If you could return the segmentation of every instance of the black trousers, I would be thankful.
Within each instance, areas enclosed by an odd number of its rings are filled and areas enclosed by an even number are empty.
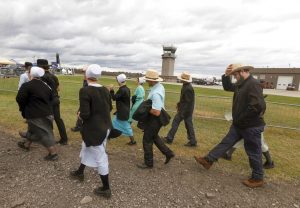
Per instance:
[[[173,141],[176,133],[180,124],[182,120],[184,120],[186,131],[187,129],[187,134],[189,142],[192,144],[197,144],[197,142],[195,136],[194,128],[193,126],[192,115],[188,116],[184,118],[180,116],[180,113],[177,113],[174,118],[172,122],[172,126],[168,133],[167,138],[168,140]]]
[[[61,117],[60,112],[60,104],[53,104],[53,113],[55,122],[59,131],[59,132],[61,139],[60,141],[63,142],[67,142],[68,140],[68,138],[66,132],[65,125]]]
[[[172,150],[169,149],[159,136],[158,133],[162,126],[158,118],[159,117],[151,116],[145,126],[143,138],[144,160],[145,164],[148,166],[152,167],[153,165],[153,142],[159,150],[166,156],[174,155],[173,154]]]

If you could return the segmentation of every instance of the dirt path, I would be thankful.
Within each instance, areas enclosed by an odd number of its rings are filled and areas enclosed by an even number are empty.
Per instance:
[[[24,152],[16,146],[17,138],[1,133],[0,140],[0,208],[13,207],[53,207],[58,208],[83,207],[237,207],[300,207],[300,184],[269,182],[265,187],[253,190],[243,186],[240,182],[244,177],[240,175],[223,174],[216,164],[209,172],[197,165],[192,159],[188,160],[177,157],[167,165],[162,164],[164,159],[156,150],[155,155],[155,168],[151,170],[141,170],[136,167],[137,163],[142,161],[142,151],[134,147],[128,147],[128,152],[126,152],[108,147],[110,166],[110,178],[113,197],[109,200],[93,195],[93,190],[101,181],[94,170],[88,168],[85,174],[86,178],[83,183],[71,180],[68,176],[70,170],[76,168],[79,163],[80,142],[59,148],[60,159],[56,162],[44,162],[43,157],[47,152],[40,146],[35,144],[30,152]],[[85,205],[79,202],[86,196],[90,196],[93,200]]]

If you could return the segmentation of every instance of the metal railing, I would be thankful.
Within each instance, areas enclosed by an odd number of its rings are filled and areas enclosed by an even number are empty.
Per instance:
[[[300,104],[289,104],[285,103],[271,102],[267,101],[267,109],[265,115],[265,120],[268,126],[279,128],[296,130],[300,130]],[[225,113],[231,112],[232,102],[232,97],[212,96],[196,95],[195,102],[194,117],[207,119],[226,120],[224,117]],[[61,81],[61,88],[60,95],[62,100],[68,100],[78,102],[78,91],[82,86],[82,82],[70,81]],[[169,112],[176,113],[176,104],[179,100],[180,92],[166,91],[166,95],[165,106]],[[11,78],[7,79],[0,79],[0,91],[17,92],[17,82],[15,78]],[[132,93],[135,89],[131,89]]]

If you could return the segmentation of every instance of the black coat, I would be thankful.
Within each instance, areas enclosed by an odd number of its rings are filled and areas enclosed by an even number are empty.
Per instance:
[[[51,87],[52,91],[52,95],[53,99],[52,100],[52,104],[55,105],[60,103],[59,98],[58,91],[57,91],[59,86],[59,82],[57,77],[53,74],[51,73],[47,70],[46,70],[44,75],[41,79],[45,82]]]
[[[138,121],[138,127],[142,129],[146,128],[145,127],[145,125],[151,125],[151,121],[155,119],[155,120],[158,119],[160,124],[163,126],[165,126],[169,124],[171,118],[169,114],[162,108],[161,112],[159,117],[150,114],[150,110],[152,109],[152,100],[148,99],[140,104],[140,105],[135,112],[132,117],[134,120]]]
[[[47,84],[40,80],[36,79],[32,79],[32,80],[23,84],[19,90],[17,96],[16,95],[16,100],[19,106],[19,110],[21,111],[23,117],[27,119],[40,118],[48,116],[53,114],[51,105],[52,99],[52,92],[50,88]]]
[[[114,89],[110,91],[111,97],[115,102],[116,100],[116,109],[117,109],[116,113],[117,119],[124,121],[128,120],[129,119],[130,109],[130,89],[125,85],[124,85],[120,87],[116,93],[114,93]]]
[[[108,129],[112,129],[112,125],[110,113],[112,109],[112,105],[110,96],[109,92],[105,87],[101,87],[87,86],[88,87],[81,88],[79,93],[80,107],[80,116],[83,121],[83,125],[81,131],[82,138],[85,143],[87,147],[90,146],[96,146],[101,145],[106,137],[107,131]]]
[[[178,113],[179,113],[181,117],[185,118],[190,116],[193,114],[195,101],[195,97],[194,90],[191,84],[192,83],[184,83],[182,86],[180,98],[180,100],[177,105],[178,109]]]
[[[233,125],[237,127],[242,129],[246,128],[262,126],[265,125],[264,118],[263,120],[263,115],[266,109],[266,104],[264,100],[263,93],[262,89],[258,81],[251,76],[251,75],[245,80],[240,83],[233,84],[228,76],[222,75],[222,82],[224,90],[234,92],[232,108]]]

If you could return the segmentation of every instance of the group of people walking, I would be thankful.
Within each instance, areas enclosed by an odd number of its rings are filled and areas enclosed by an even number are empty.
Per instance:
[[[77,122],[72,131],[80,131],[83,140],[80,155],[80,164],[78,168],[70,173],[71,177],[80,181],[84,181],[84,171],[86,166],[96,168],[103,185],[93,190],[95,194],[109,198],[111,194],[109,182],[109,166],[106,146],[108,139],[117,137],[121,134],[130,138],[127,145],[136,145],[131,124],[136,120],[143,133],[144,163],[137,164],[137,168],[148,169],[153,168],[153,143],[165,157],[165,165],[176,155],[168,146],[172,144],[180,122],[184,121],[187,133],[188,142],[184,145],[192,148],[198,146],[193,125],[193,113],[195,102],[195,93],[191,84],[192,79],[189,73],[183,72],[178,78],[183,83],[179,101],[177,105],[177,112],[173,120],[170,131],[165,137],[159,136],[160,129],[169,123],[170,117],[165,109],[165,87],[159,82],[163,81],[156,70],[147,70],[145,76],[137,78],[137,87],[132,97],[130,91],[126,84],[126,74],[120,74],[115,78],[120,88],[115,92],[113,85],[105,87],[98,83],[101,73],[101,67],[95,63],[84,68],[84,77],[83,86],[80,90],[79,95],[80,106],[77,115]],[[263,117],[266,107],[262,92],[258,82],[250,74],[251,66],[232,64],[227,69],[222,78],[224,90],[234,91],[232,111],[233,119],[229,132],[219,144],[204,157],[195,157],[196,161],[208,169],[220,158],[230,159],[235,144],[244,138],[244,146],[249,159],[252,174],[249,180],[242,181],[246,186],[253,187],[263,186],[262,141],[262,134],[265,125]],[[29,68],[26,73],[29,79],[20,84],[18,93],[16,98],[22,115],[26,120],[28,127],[27,132],[19,132],[24,141],[17,143],[19,147],[28,151],[32,142],[38,142],[48,149],[48,154],[44,159],[49,160],[58,160],[58,155],[56,150],[52,124],[55,119],[61,138],[57,143],[65,146],[68,141],[64,123],[60,116],[59,105],[59,83],[57,77],[49,72],[48,60],[38,58],[36,67],[27,62],[25,66]],[[143,85],[146,81],[151,89],[146,100]],[[271,168],[275,165],[269,156],[264,168]],[[116,109],[111,120],[112,101],[116,101]],[[236,77],[237,83],[233,84],[229,75]],[[24,80],[23,74],[20,79]]]

